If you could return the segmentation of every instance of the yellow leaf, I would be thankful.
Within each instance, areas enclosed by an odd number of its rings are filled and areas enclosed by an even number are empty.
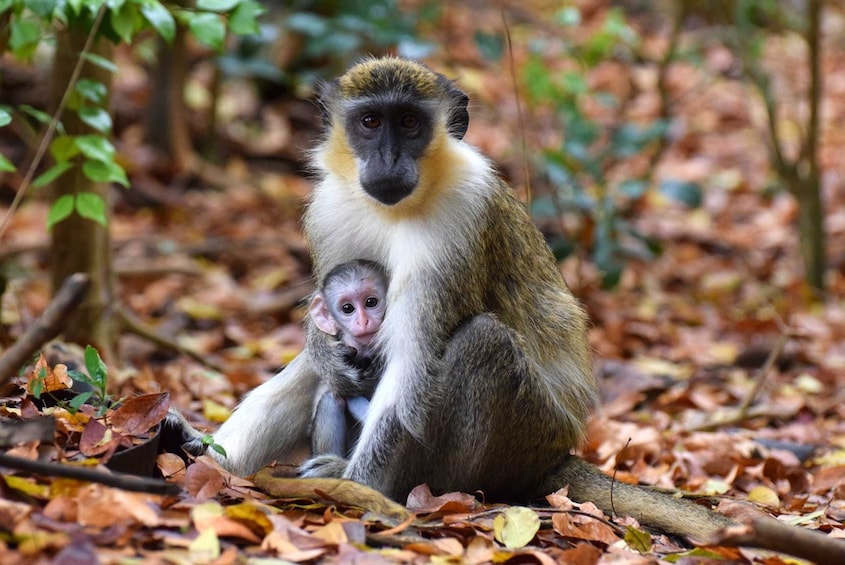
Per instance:
[[[330,543],[339,544],[349,542],[348,537],[341,523],[333,521],[319,528],[312,532],[313,535]]]
[[[775,508],[780,506],[780,501],[776,492],[765,486],[756,486],[747,494],[747,500],[768,506],[775,507]]]
[[[832,466],[845,465],[845,449],[839,449],[822,455],[813,459],[814,464],[826,466]]]
[[[709,479],[699,488],[698,492],[710,495],[720,495],[726,493],[731,487],[729,484],[723,481],[714,479]]]
[[[50,494],[49,486],[36,483],[24,477],[12,476],[3,476],[2,478],[10,488],[34,497],[41,499],[48,499]]]
[[[708,352],[711,359],[719,364],[729,365],[733,364],[737,357],[739,352],[739,347],[734,343],[724,342],[710,344]]]
[[[796,387],[803,392],[810,394],[820,394],[823,390],[823,385],[817,378],[805,373],[800,375],[795,379],[794,383]]]
[[[652,357],[640,356],[635,359],[634,364],[637,369],[649,375],[672,377],[677,380],[686,380],[693,374],[693,368],[688,365],[682,365],[670,362],[665,360]]]
[[[230,416],[232,411],[228,408],[210,399],[204,399],[202,405],[203,416],[210,421],[220,423],[225,422]]]
[[[515,506],[508,508],[494,519],[493,526],[495,539],[507,547],[512,549],[524,547],[533,539],[540,527],[540,518],[532,509]]]
[[[213,528],[208,528],[201,531],[197,538],[190,543],[189,548],[192,562],[199,563],[207,563],[215,560],[220,556],[221,550],[218,536]]]
[[[648,533],[642,530],[629,525],[626,530],[624,537],[626,544],[631,548],[642,554],[645,554],[651,552],[652,542],[651,535]]]
[[[225,516],[248,526],[253,530],[261,530],[265,535],[274,529],[268,515],[276,510],[272,507],[258,504],[254,502],[245,502],[224,507]]]
[[[218,503],[213,501],[209,501],[195,506],[191,511],[191,518],[195,527],[199,530],[207,529],[216,519],[225,516],[225,511],[223,506]]]

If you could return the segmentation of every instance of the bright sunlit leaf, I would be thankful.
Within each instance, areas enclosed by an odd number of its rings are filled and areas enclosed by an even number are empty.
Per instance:
[[[101,196],[95,193],[84,192],[77,194],[75,207],[78,214],[84,218],[94,221],[104,226],[107,226],[106,204]]]
[[[523,547],[531,541],[539,530],[540,524],[540,519],[536,512],[528,508],[515,506],[508,508],[494,519],[493,525],[495,539],[510,549]]]
[[[156,0],[152,0],[141,5],[141,12],[144,17],[150,24],[168,43],[172,42],[175,36],[176,24],[173,16],[161,3]]]
[[[58,198],[51,206],[48,213],[47,222],[48,229],[50,229],[58,223],[70,216],[74,209],[74,195],[67,194]]]

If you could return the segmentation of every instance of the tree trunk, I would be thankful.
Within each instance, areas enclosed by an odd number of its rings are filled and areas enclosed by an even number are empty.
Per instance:
[[[824,214],[821,200],[819,179],[812,177],[798,181],[800,185],[792,188],[798,202],[798,221],[800,248],[803,260],[806,280],[815,289],[824,290],[824,278],[826,266],[826,246],[824,224]]]
[[[116,362],[116,344],[119,333],[119,320],[115,313],[114,279],[112,267],[109,230],[96,222],[83,218],[75,212],[52,228],[51,255],[52,285],[55,293],[67,277],[76,272],[86,273],[90,278],[90,287],[82,303],[66,321],[63,333],[67,340],[84,346],[89,344],[97,348],[104,359],[111,364]],[[83,26],[71,24],[56,32],[56,49],[51,78],[51,106],[55,109],[67,88],[74,68],[85,44],[88,33]],[[52,188],[53,201],[64,195],[85,192],[99,194],[109,210],[109,184],[92,182],[82,173],[81,164],[61,176]],[[62,117],[62,124],[69,135],[97,133],[81,121],[74,111],[66,111]],[[112,74],[86,61],[79,77],[98,81],[110,88]],[[103,38],[94,41],[91,53],[110,59],[111,45]]]
[[[153,75],[154,90],[146,125],[148,141],[169,159],[173,172],[181,174],[191,170],[194,164],[194,153],[187,121],[187,110],[184,98],[188,63],[187,34],[184,24],[177,23],[176,35],[171,45],[159,38],[158,60]]]

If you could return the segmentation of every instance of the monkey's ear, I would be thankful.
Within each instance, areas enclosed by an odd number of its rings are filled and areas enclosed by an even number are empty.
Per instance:
[[[319,83],[317,87],[317,102],[320,108],[323,127],[328,129],[331,125],[332,103],[336,97],[339,84],[337,80],[325,82]]]
[[[458,140],[462,140],[468,128],[469,116],[467,107],[469,100],[468,96],[462,91],[451,81],[444,77],[445,83],[444,85],[448,96],[451,100],[448,116],[447,127],[447,132]]]
[[[337,335],[339,329],[328,311],[328,307],[321,294],[316,294],[312,300],[309,309],[311,317],[319,329],[323,332],[333,336]]]

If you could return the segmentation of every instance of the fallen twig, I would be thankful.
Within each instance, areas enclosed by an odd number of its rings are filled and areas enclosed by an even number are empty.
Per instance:
[[[75,273],[66,279],[50,303],[39,318],[0,358],[0,384],[4,383],[9,380],[28,359],[46,343],[61,333],[65,321],[70,313],[81,301],[90,283],[88,276],[82,273]]]
[[[159,346],[174,352],[185,355],[205,366],[213,370],[221,373],[225,373],[225,367],[214,361],[208,355],[204,355],[180,344],[159,334],[152,328],[148,326],[124,308],[119,308],[117,315],[121,322],[124,331],[134,334]]]
[[[120,473],[110,473],[91,468],[74,466],[58,463],[35,461],[2,453],[0,457],[0,466],[36,474],[74,479],[98,483],[128,491],[165,495],[175,495],[180,493],[181,489],[178,485],[165,482],[155,479]]]
[[[760,518],[752,518],[749,523],[727,527],[721,531],[712,543],[718,545],[764,549],[784,553],[812,561],[819,564],[838,564],[845,563],[845,541],[826,536],[819,532],[784,524],[772,518]]]

